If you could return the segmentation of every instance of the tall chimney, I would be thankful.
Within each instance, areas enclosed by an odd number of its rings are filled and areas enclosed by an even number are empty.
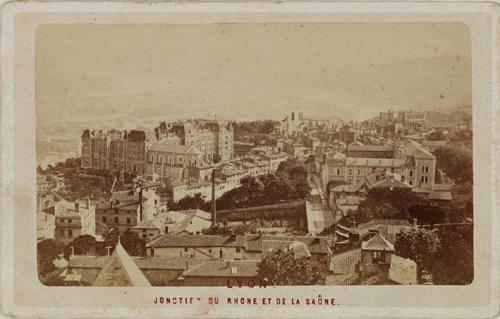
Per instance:
[[[142,187],[140,187],[139,192],[139,204],[140,214],[139,218],[140,216],[140,221],[144,220],[143,219],[143,191]]]
[[[215,227],[216,225],[216,207],[215,188],[215,167],[212,172],[212,226]]]

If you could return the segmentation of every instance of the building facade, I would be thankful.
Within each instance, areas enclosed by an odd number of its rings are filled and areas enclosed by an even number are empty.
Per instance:
[[[146,152],[146,139],[144,131],[133,130],[129,131],[110,130],[108,131],[92,131],[85,129],[81,137],[81,168],[105,169],[140,174],[144,174],[144,167]]]
[[[95,218],[95,206],[88,200],[82,202],[78,201],[73,203],[62,200],[55,204],[55,228],[54,239],[66,245],[71,242],[78,236],[85,235],[95,236],[96,219]]]
[[[168,177],[174,180],[181,180],[183,177],[184,169],[189,166],[198,166],[204,164],[204,154],[194,146],[172,144],[168,144],[161,142],[156,142],[151,145],[147,152],[147,156],[145,174],[150,175],[156,174],[163,179]]]
[[[389,172],[400,176],[400,180],[412,187],[425,187],[433,190],[435,182],[434,179],[436,167],[436,157],[417,142],[410,140],[405,140],[398,145],[393,158],[379,157],[354,157],[326,159],[324,164],[321,169],[322,180],[325,186],[331,180],[343,181],[356,186],[361,186],[364,182],[366,176],[380,171]]]
[[[182,122],[168,123],[162,122],[155,130],[158,140],[161,141],[165,140],[177,142],[182,145],[190,146],[194,146],[203,153],[203,162],[207,164],[215,162],[227,161],[234,157],[234,149],[233,128],[231,123],[227,122],[204,120],[192,120]]]

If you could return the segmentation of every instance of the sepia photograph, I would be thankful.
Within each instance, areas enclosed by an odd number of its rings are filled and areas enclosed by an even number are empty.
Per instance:
[[[146,286],[229,287],[411,285],[471,285],[475,276],[474,261],[473,140],[471,33],[466,23],[452,22],[340,22],[160,24],[42,24],[36,29],[34,75],[36,131],[36,266],[39,282],[46,286],[142,287]]]

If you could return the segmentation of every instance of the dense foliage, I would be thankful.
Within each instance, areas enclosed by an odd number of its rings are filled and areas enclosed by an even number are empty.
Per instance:
[[[241,179],[241,186],[225,193],[216,201],[217,210],[224,210],[273,204],[286,201],[303,199],[310,193],[310,188],[307,179],[307,173],[302,164],[295,160],[290,159],[280,164],[275,174],[268,174],[257,177],[247,176]],[[210,200],[206,201],[200,193],[193,196],[187,196],[176,203],[171,203],[170,206],[172,210],[179,210],[200,208],[209,211],[210,209]]]
[[[269,284],[274,285],[315,285],[320,277],[319,271],[311,265],[310,260],[304,257],[302,258],[295,258],[294,253],[291,251],[278,250],[273,253],[263,258],[259,265],[258,276],[260,278],[267,279]]]
[[[397,188],[392,190],[386,189],[376,189],[376,188],[369,191],[365,200],[360,205],[357,211],[352,215],[355,217],[358,224],[364,223],[374,219],[410,219],[409,207],[423,203],[424,199],[409,189],[399,189]]]
[[[55,268],[53,261],[58,255],[62,253],[63,249],[63,245],[57,243],[51,239],[44,239],[37,244],[37,266],[39,275],[43,275],[49,272],[54,270]]]
[[[447,146],[436,148],[434,151],[437,161],[437,168],[441,169],[452,179],[459,184],[472,183],[473,176],[472,159],[472,152],[464,147],[451,147]]]
[[[449,227],[436,230],[422,229],[414,229],[409,231],[403,232],[398,236],[395,247],[397,255],[414,260],[417,264],[417,268],[420,280],[421,275],[424,270],[432,275],[434,284],[449,284],[462,285],[471,283],[474,275],[473,258],[473,237],[472,227],[468,226],[464,226],[460,228],[456,227]]]

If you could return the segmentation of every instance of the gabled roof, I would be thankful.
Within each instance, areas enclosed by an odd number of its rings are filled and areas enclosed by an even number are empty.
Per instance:
[[[411,186],[403,182],[397,180],[391,177],[387,177],[383,179],[376,182],[371,186],[374,188],[387,188],[391,189],[400,188],[406,188],[410,189],[412,187]]]
[[[162,236],[152,240],[146,244],[146,247],[154,248],[169,247],[245,247],[245,236],[228,236],[206,235],[172,235],[166,234]]]
[[[152,286],[137,265],[125,250],[119,240],[114,251],[101,270],[92,285],[93,286]]]
[[[203,153],[193,146],[185,145],[171,144],[159,142],[155,142],[150,146],[149,150],[151,151],[155,151],[171,153],[182,154],[197,154],[202,155]]]
[[[325,254],[331,252],[331,246],[333,246],[333,242],[332,238],[328,237],[299,236],[287,236],[265,235],[246,235],[246,240],[245,251],[258,251],[265,253],[270,248],[287,248],[292,243],[296,241],[301,242],[305,244],[310,253],[315,254],[313,253]]]
[[[258,272],[259,266],[259,261],[252,261],[248,260],[240,261],[218,261],[208,261],[204,263],[198,265],[184,271],[183,276],[186,277],[256,277]]]
[[[369,250],[380,251],[384,250],[389,251],[394,251],[394,245],[392,244],[379,233],[377,233],[370,239],[366,241],[362,242],[361,246],[362,250]]]

